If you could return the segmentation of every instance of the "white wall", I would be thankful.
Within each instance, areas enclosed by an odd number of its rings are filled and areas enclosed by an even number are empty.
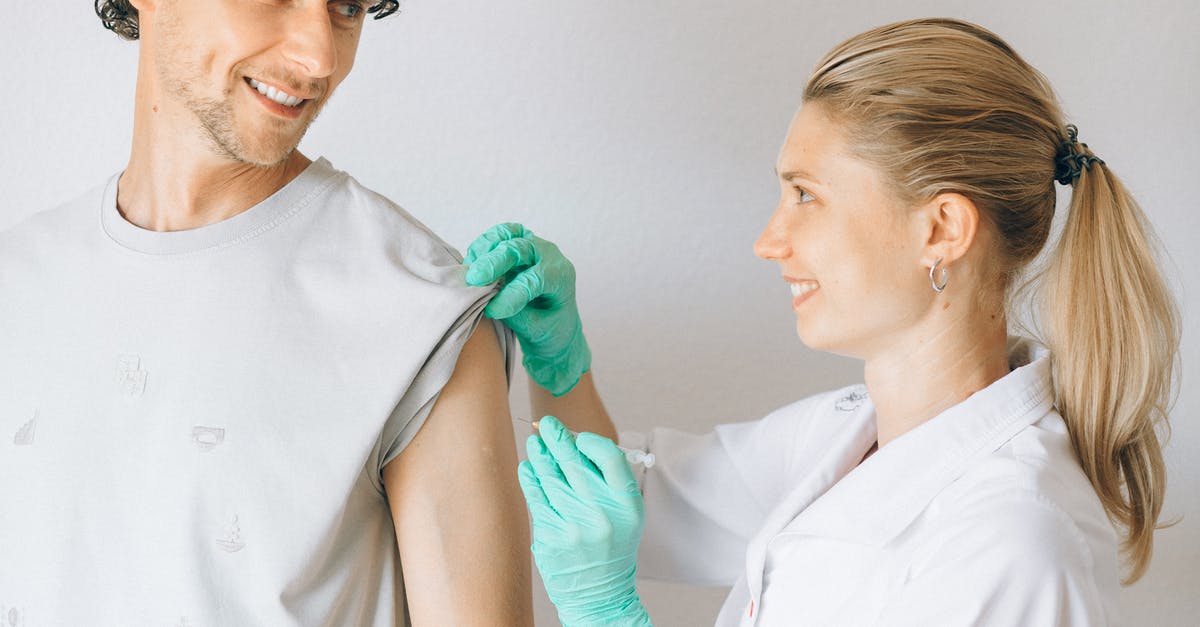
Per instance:
[[[1164,241],[1185,314],[1184,377],[1167,454],[1171,473],[1166,514],[1183,522],[1159,533],[1155,560],[1145,580],[1122,593],[1129,624],[1184,625],[1200,621],[1200,399],[1195,372],[1200,366],[1196,177],[1200,139],[1200,4],[1190,0],[1099,3],[1088,1],[843,0],[839,2],[631,0],[407,0],[402,14],[368,25],[355,71],[303,144],[402,204],[459,247],[493,222],[519,218],[559,244],[579,266],[581,301],[600,385],[621,428],[665,424],[701,431],[718,422],[755,418],[777,405],[860,377],[856,363],[807,351],[795,337],[788,296],[773,265],[753,258],[750,247],[776,200],[772,169],[776,151],[811,66],[824,51],[853,33],[896,19],[933,15],[965,17],[997,31],[1051,78],[1086,140],[1137,193]],[[128,154],[135,47],[102,30],[86,2],[62,3],[11,3],[0,26],[0,75],[5,78],[0,107],[4,200],[0,205],[0,228],[74,196],[121,168]],[[724,592],[647,584],[641,590],[661,627],[710,624]],[[539,601],[539,625],[555,624],[545,601]],[[518,383],[517,412],[529,411]]]

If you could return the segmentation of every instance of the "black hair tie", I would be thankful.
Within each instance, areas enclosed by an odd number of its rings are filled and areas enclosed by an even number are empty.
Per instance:
[[[1105,162],[1091,153],[1086,144],[1078,142],[1078,128],[1072,124],[1067,124],[1066,129],[1067,138],[1060,143],[1055,158],[1055,180],[1064,185],[1073,185],[1078,179],[1082,171],[1090,168],[1092,164],[1104,164]]]

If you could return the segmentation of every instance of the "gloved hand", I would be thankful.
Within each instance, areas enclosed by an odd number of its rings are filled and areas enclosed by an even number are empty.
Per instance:
[[[556,418],[548,416],[539,421],[539,434],[531,435],[527,442],[528,460],[521,463],[517,472],[532,518],[533,536],[532,551],[550,599],[555,603],[563,627],[598,626],[651,627],[650,619],[640,601],[635,584],[636,557],[644,522],[643,500],[624,453],[608,438],[590,433],[580,433],[576,439]]]
[[[465,281],[474,286],[483,286],[501,280],[503,287],[484,310],[487,316],[502,321],[515,332],[524,354],[523,363],[530,377],[555,396],[560,396],[571,390],[591,365],[591,354],[583,333],[575,298],[575,268],[552,242],[539,238],[519,224],[507,223],[494,226],[474,241],[468,248],[465,263],[469,266]]]

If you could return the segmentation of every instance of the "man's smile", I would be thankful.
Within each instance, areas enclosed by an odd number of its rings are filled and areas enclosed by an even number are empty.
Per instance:
[[[311,102],[311,98],[304,98],[298,95],[291,94],[279,87],[262,82],[246,76],[245,81],[262,104],[271,112],[279,116],[293,119],[299,117],[306,105]]]

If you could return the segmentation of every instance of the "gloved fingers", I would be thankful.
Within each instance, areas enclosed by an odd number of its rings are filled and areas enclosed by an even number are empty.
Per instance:
[[[526,503],[534,522],[534,526],[562,519],[560,514],[549,501],[533,467],[528,460],[521,462],[518,467],[518,478]]]
[[[575,438],[558,419],[552,416],[547,416],[539,420],[538,430],[544,444],[556,461],[566,481],[576,493],[588,498],[592,496],[593,485],[604,482],[593,464],[576,447]]]
[[[557,461],[547,448],[541,435],[533,434],[527,438],[526,443],[527,459],[540,483],[544,486],[550,480],[566,481],[562,473]]]
[[[532,236],[532,232],[528,231],[521,223],[500,223],[495,225],[476,238],[468,248],[463,262],[470,265],[478,258],[491,251],[495,246],[501,242],[515,238]]]
[[[563,254],[555,243],[532,235],[529,239],[534,242],[535,246],[539,253],[539,260],[550,266],[543,273],[548,279],[550,284],[547,291],[557,291],[561,289],[569,289],[573,292],[576,276],[576,270],[573,263]]]
[[[637,483],[625,454],[611,439],[592,433],[579,433],[576,439],[576,445],[579,452],[589,459],[599,470],[610,490],[615,494],[628,496],[633,495],[641,496]]]
[[[524,310],[534,300],[544,295],[543,287],[544,282],[539,270],[535,267],[520,273],[515,277],[497,293],[485,308],[485,314],[494,319],[502,320],[512,317]]]
[[[490,316],[497,319],[502,319],[513,316],[525,308],[534,300],[547,295],[546,280],[540,264],[519,273],[507,283],[504,287],[493,299],[487,308],[492,310],[486,313]]]
[[[533,235],[521,223],[499,223],[490,228],[474,240],[467,250],[465,261],[469,262],[490,251],[499,243],[517,237],[524,237]]]
[[[487,285],[498,280],[513,271],[534,266],[541,258],[532,238],[514,238],[497,243],[493,249],[486,253],[479,255],[469,263],[466,279],[469,284],[477,286]]]
[[[560,512],[569,511],[580,502],[571,485],[564,475],[558,461],[550,452],[544,442],[544,438],[539,435],[531,435],[526,442],[528,460],[549,503],[554,510]]]
[[[497,236],[496,231],[504,225],[497,224],[478,236],[467,248],[464,257],[464,264],[472,264],[475,260],[491,251],[503,239]]]

